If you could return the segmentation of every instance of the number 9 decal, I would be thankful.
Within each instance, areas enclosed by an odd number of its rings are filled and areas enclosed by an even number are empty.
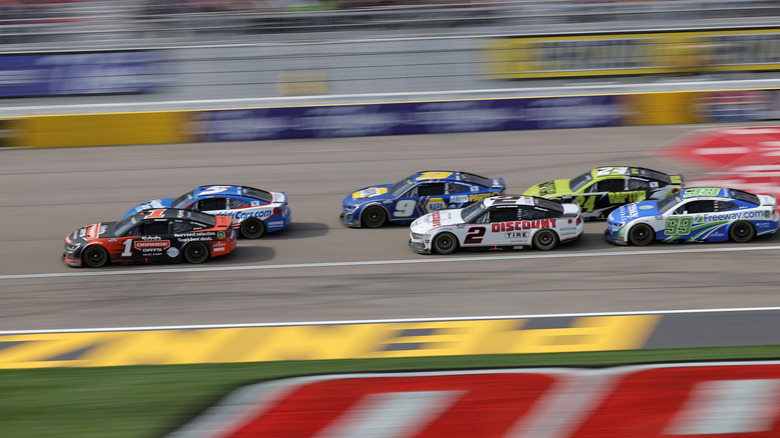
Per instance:
[[[397,201],[393,215],[397,217],[408,217],[412,215],[416,206],[416,201],[410,200],[402,200],[398,202]]]

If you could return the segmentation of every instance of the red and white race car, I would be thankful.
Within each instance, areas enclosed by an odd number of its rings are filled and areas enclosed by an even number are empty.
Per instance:
[[[580,237],[584,229],[580,208],[577,204],[559,202],[537,197],[525,196],[498,196],[488,198],[461,209],[435,211],[417,219],[410,226],[410,247],[418,253],[427,254],[431,253],[448,254],[460,247],[467,248],[487,247],[492,248],[508,248],[532,246],[542,250],[549,250],[555,248],[559,242],[573,241]]]

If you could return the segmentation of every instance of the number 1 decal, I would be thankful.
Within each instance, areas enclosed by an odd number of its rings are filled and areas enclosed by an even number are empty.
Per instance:
[[[486,228],[482,227],[470,227],[463,244],[477,244],[481,243],[486,232]]]
[[[148,212],[144,217],[145,219],[154,218],[162,218],[165,211],[165,209],[156,209]]]
[[[120,255],[120,256],[124,257],[128,257],[132,255],[131,248],[132,250],[133,239],[127,239],[123,242],[124,250]]]

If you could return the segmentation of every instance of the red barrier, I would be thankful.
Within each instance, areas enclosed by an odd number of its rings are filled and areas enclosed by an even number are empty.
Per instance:
[[[543,369],[327,376],[290,379],[253,385],[244,388],[170,436],[178,438],[302,437],[374,438],[491,437],[555,438],[644,438],[677,437],[759,438],[780,437],[780,362],[735,363],[628,367],[601,370]]]

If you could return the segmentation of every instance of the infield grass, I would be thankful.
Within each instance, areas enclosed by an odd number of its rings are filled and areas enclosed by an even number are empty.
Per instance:
[[[633,364],[690,361],[763,360],[780,358],[780,346],[742,347],[541,354],[344,360],[185,365],[141,366],[91,368],[56,368],[0,371],[0,438],[50,437],[67,438],[141,438],[162,437],[190,420],[234,389],[264,380],[307,375],[362,372],[499,368],[551,366],[578,367],[598,367]]]

